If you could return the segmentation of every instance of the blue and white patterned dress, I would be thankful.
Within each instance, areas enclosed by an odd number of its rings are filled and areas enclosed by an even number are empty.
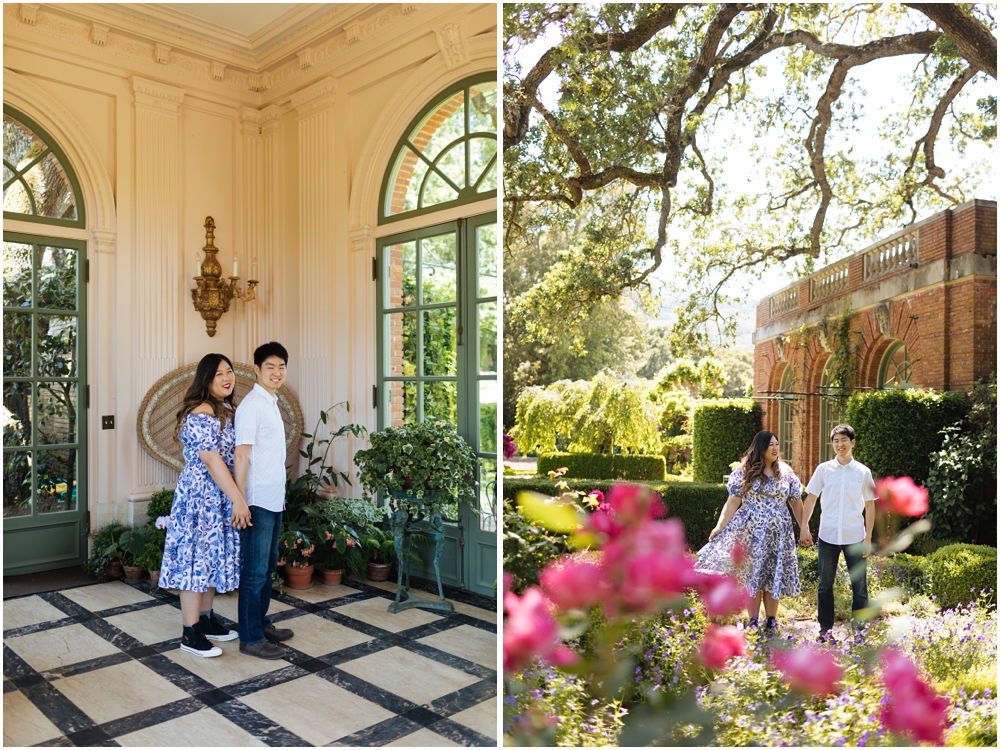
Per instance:
[[[240,580],[240,532],[231,526],[232,504],[216,484],[197,452],[202,451],[219,452],[231,472],[234,464],[235,436],[233,417],[229,415],[225,429],[220,429],[220,421],[212,415],[192,413],[186,417],[179,434],[186,465],[178,478],[167,532],[159,585],[163,588],[201,592],[213,587],[220,593],[238,589]]]
[[[733,574],[750,593],[767,592],[774,598],[797,595],[801,590],[798,573],[798,561],[791,513],[787,504],[789,500],[800,498],[802,490],[801,482],[788,466],[783,464],[781,477],[758,477],[744,498],[742,495],[743,469],[737,469],[731,473],[727,487],[729,495],[741,498],[743,502],[723,530],[698,551],[697,570]],[[747,552],[747,560],[737,568],[732,561],[733,550],[739,541]]]

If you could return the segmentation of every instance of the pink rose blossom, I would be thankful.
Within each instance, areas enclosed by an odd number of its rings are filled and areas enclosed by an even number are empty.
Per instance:
[[[911,735],[919,742],[927,742],[939,746],[944,744],[944,735],[948,725],[947,717],[950,706],[948,699],[941,696],[927,683],[920,679],[917,668],[906,656],[894,649],[883,649],[880,653],[880,659],[884,667],[882,677],[889,693],[889,700],[883,707],[880,718],[884,726],[894,733]]]
[[[903,477],[897,478],[887,477],[877,481],[875,489],[879,505],[884,512],[913,517],[920,516],[928,511],[928,494],[927,490],[915,484],[910,477]]]
[[[598,504],[598,508],[600,505],[605,503],[605,497],[604,493],[599,490],[592,490],[588,495],[588,497],[594,497]]]
[[[657,518],[666,514],[666,508],[662,503],[659,495],[640,485],[626,484],[617,484],[610,487],[608,495],[608,501],[614,511],[627,523],[640,523],[644,520]]]
[[[843,669],[829,651],[810,645],[803,645],[792,649],[775,651],[771,658],[775,666],[782,672],[784,681],[797,690],[814,695],[827,695],[840,691],[838,684],[843,677]]]
[[[503,640],[504,646],[503,667],[505,672],[517,671],[535,656],[564,667],[574,662],[576,656],[558,641],[556,625],[552,615],[553,604],[538,587],[532,586],[527,589],[521,598],[509,591],[504,594],[504,607],[507,614],[503,628]]]
[[[605,536],[610,539],[614,539],[625,530],[625,525],[616,521],[614,513],[607,504],[601,504],[598,509],[588,516],[586,524],[590,531],[596,534]]]
[[[699,648],[700,662],[710,669],[721,670],[729,659],[736,656],[747,656],[745,637],[738,628],[731,626],[721,626],[710,624],[706,629],[704,636]]]
[[[701,595],[708,615],[712,617],[724,617],[741,612],[747,607],[750,597],[742,585],[732,575],[706,574],[702,578]]]
[[[557,561],[549,564],[540,574],[539,582],[551,601],[561,610],[584,609],[605,599],[610,592],[610,582],[602,566],[590,560],[570,560],[565,562]]]
[[[513,585],[514,579],[514,575],[507,571],[503,571],[503,591],[506,592],[510,591]]]
[[[648,552],[643,554],[632,556],[621,566],[622,576],[618,593],[622,601],[630,611],[653,611],[659,609],[663,603],[680,598],[684,590],[693,586],[697,580],[693,560],[684,555],[678,555],[667,552]]]

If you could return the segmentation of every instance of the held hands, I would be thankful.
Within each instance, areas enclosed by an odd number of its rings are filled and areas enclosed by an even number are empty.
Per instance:
[[[236,529],[241,530],[252,525],[249,508],[243,500],[232,502],[232,512],[231,525]]]
[[[800,532],[799,542],[801,546],[805,547],[809,547],[813,545],[813,540],[810,532],[808,527],[803,527]]]
[[[872,553],[872,546],[870,538],[866,538],[862,544],[863,546],[862,558],[868,558]]]

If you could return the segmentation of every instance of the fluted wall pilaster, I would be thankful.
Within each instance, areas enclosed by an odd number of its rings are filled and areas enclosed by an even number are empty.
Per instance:
[[[306,424],[311,425],[320,411],[330,405],[331,391],[331,330],[337,326],[331,315],[335,182],[333,166],[333,143],[335,79],[326,78],[294,95],[291,102],[298,116],[299,230],[299,342],[301,350],[298,356],[301,363],[300,396]]]
[[[283,194],[284,166],[282,152],[281,108],[274,104],[261,111],[262,176],[261,193],[261,212],[263,220],[258,265],[263,295],[258,291],[263,310],[259,324],[259,339],[254,346],[276,339],[276,331],[281,330],[280,309],[276,296],[278,249],[281,245],[284,225],[283,220],[284,215],[281,200]]]
[[[133,274],[132,296],[135,357],[133,380],[136,406],[148,390],[160,377],[179,366],[181,309],[178,302],[188,296],[183,287],[180,182],[180,109],[184,99],[184,90],[134,76],[131,80],[135,113],[135,168]],[[158,488],[176,481],[176,472],[141,452],[137,452],[135,480],[138,489]]]
[[[245,280],[253,279],[253,267],[257,264],[257,277],[261,276],[259,252],[264,233],[264,221],[262,184],[263,162],[263,140],[261,134],[261,114],[257,109],[241,108],[240,115],[243,162],[244,264],[242,274]],[[258,294],[258,299],[244,307],[242,332],[237,337],[237,350],[235,354],[239,361],[246,362],[251,359],[254,348],[259,345],[261,320],[265,312],[262,308],[262,294]]]

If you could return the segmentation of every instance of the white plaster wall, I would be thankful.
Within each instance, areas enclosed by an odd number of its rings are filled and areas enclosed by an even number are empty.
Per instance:
[[[159,83],[183,93],[176,111],[176,143],[155,143],[148,132],[138,132],[132,76],[154,80],[157,70],[120,60],[110,66],[99,49],[42,47],[20,39],[4,45],[4,65],[49,93],[76,121],[98,157],[103,180],[112,186],[117,222],[115,238],[101,254],[91,242],[88,335],[88,378],[91,386],[89,494],[93,528],[113,519],[140,521],[149,495],[177,476],[142,453],[135,431],[138,408],[151,381],[214,350],[240,361],[252,361],[253,346],[273,337],[290,351],[288,387],[303,403],[307,430],[316,421],[318,409],[346,399],[351,402],[351,419],[376,428],[370,393],[375,377],[375,298],[370,266],[376,237],[408,228],[402,224],[381,230],[372,211],[389,154],[372,147],[379,127],[388,128],[384,141],[394,145],[411,117],[441,90],[460,78],[495,66],[496,6],[440,5],[415,15],[412,25],[401,25],[393,32],[404,47],[382,37],[378,49],[336,69],[333,63],[309,71],[291,90],[264,91],[250,107],[244,98],[218,96],[217,90],[165,73]],[[216,219],[215,241],[224,273],[230,273],[234,248],[240,252],[240,277],[247,279],[255,253],[261,282],[256,302],[233,301],[212,339],[190,301],[195,252],[205,244],[205,216]],[[301,150],[301,117],[292,104],[301,90],[332,76],[337,81],[324,129],[310,149]],[[468,47],[480,38],[468,62],[447,68],[433,28],[461,17]],[[326,215],[316,214],[303,226],[304,188],[326,180]],[[177,225],[161,238],[151,235],[151,189],[159,201],[173,201],[162,214]],[[356,445],[344,443],[335,452],[336,468],[348,471]],[[302,362],[327,356],[328,364],[306,379]],[[302,170],[309,153],[322,153],[323,169]],[[462,211],[459,216],[497,209],[495,199]],[[99,430],[102,414],[115,414],[116,431]],[[143,149],[173,150],[177,160],[166,162]],[[157,163],[153,182],[136,165]],[[368,212],[353,210],[363,188]],[[492,54],[483,53],[483,36],[492,42]],[[88,236],[76,229],[59,236]],[[318,229],[329,236],[302,236]]]

